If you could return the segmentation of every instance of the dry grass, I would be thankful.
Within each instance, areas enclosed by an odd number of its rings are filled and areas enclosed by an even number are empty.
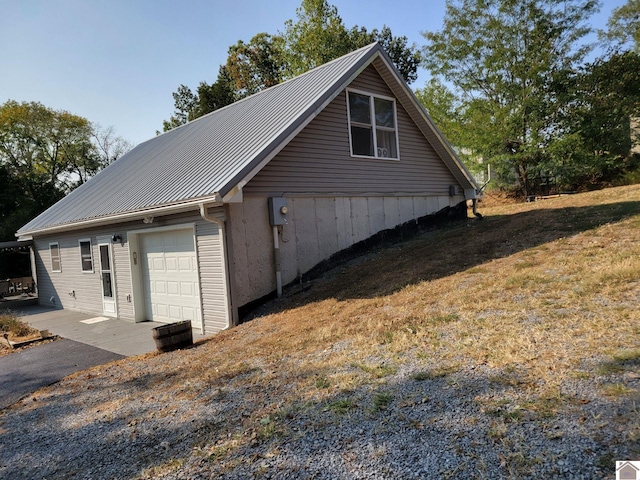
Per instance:
[[[293,434],[283,421],[313,405],[325,405],[326,415],[347,415],[355,408],[365,407],[374,415],[395,401],[407,405],[429,399],[393,398],[385,389],[386,382],[409,361],[418,366],[409,381],[446,381],[463,366],[479,365],[500,373],[488,380],[503,390],[503,398],[475,397],[481,412],[491,418],[490,438],[500,443],[517,441],[506,437],[509,423],[524,419],[544,421],[565,410],[578,408],[582,399],[564,396],[561,385],[582,378],[602,378],[601,394],[612,401],[638,395],[638,391],[607,376],[631,372],[637,375],[640,362],[640,317],[640,185],[482,210],[485,220],[461,222],[388,249],[377,251],[336,269],[300,293],[292,293],[262,308],[260,317],[219,334],[194,349],[119,362],[118,369],[131,369],[131,384],[116,384],[99,405],[90,405],[103,418],[121,416],[132,391],[138,404],[168,400],[166,410],[152,412],[148,415],[175,415],[170,405],[175,401],[223,402],[230,389],[243,389],[243,416],[217,419],[210,432],[194,432],[191,439],[201,455],[213,462],[223,461],[240,446]],[[524,472],[540,459],[529,458],[514,444],[509,466]],[[510,402],[510,391],[526,397],[518,403]],[[365,403],[362,391],[374,392]],[[316,419],[318,429],[330,419]],[[620,420],[638,426],[637,418]],[[161,465],[163,473],[178,465]],[[550,437],[561,438],[562,432],[549,432]],[[640,437],[640,426],[629,433]]]
[[[494,381],[530,393],[530,401],[518,408],[532,418],[547,418],[574,400],[563,398],[558,387],[566,379],[598,374],[582,363],[584,358],[597,357],[617,365],[617,371],[637,367],[640,287],[640,187],[634,186],[484,210],[485,220],[466,222],[428,234],[339,268],[304,291],[266,306],[274,312],[220,334],[192,353],[188,373],[197,382],[222,386],[231,380],[251,386],[268,386],[270,398],[279,398],[282,403],[331,400],[330,410],[348,413],[357,400],[335,397],[365,385],[383,382],[409,357],[423,362],[425,368],[416,380],[448,375],[462,364],[481,364],[503,372]],[[629,395],[628,388],[604,387],[606,395]],[[252,418],[266,418],[272,410],[258,406]],[[512,420],[522,414],[510,410],[501,417]],[[633,352],[620,361],[621,352]]]
[[[558,392],[560,383],[589,371],[582,359],[596,356],[615,363],[620,369],[637,368],[640,288],[640,187],[633,186],[484,210],[484,222],[469,221],[423,235],[415,240],[373,253],[318,280],[309,289],[268,305],[262,312],[274,311],[220,334],[192,353],[188,370],[195,381],[222,386],[231,381],[252,385],[268,385],[271,397],[275,395],[283,401],[319,401],[364,385],[384,382],[408,357],[423,362],[425,368],[416,380],[447,375],[463,364],[481,364],[502,371],[496,382],[530,392],[531,400],[522,408],[536,417],[551,416],[567,402]],[[331,408],[343,411],[353,407],[354,399],[335,399]],[[627,394],[627,390],[609,388],[609,394]],[[255,414],[263,419],[270,411],[263,407]],[[614,360],[625,351],[633,360]]]
[[[7,339],[14,342],[20,342],[38,338],[40,338],[40,332],[25,323],[20,321],[16,315],[10,312],[0,313],[0,335],[7,334]],[[0,339],[0,356],[14,352],[6,343],[4,339]]]

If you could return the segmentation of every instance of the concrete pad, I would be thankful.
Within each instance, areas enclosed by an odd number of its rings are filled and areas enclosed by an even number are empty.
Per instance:
[[[164,324],[156,322],[147,322],[135,323],[115,318],[111,318],[97,323],[83,323],[84,321],[96,318],[95,314],[88,314],[60,309],[55,309],[39,306],[30,306],[14,312],[22,321],[39,330],[48,330],[51,334],[105,350],[119,355],[128,356],[138,355],[155,351],[156,347],[151,329]],[[193,331],[194,341],[206,337]]]

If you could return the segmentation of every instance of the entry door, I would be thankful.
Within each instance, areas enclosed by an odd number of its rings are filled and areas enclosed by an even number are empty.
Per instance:
[[[115,285],[112,264],[112,250],[111,243],[99,243],[99,254],[100,268],[103,302],[103,313],[108,316],[115,317],[117,316],[117,311],[115,293]]]

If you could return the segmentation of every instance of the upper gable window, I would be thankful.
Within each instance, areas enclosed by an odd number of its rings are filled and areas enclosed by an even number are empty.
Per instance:
[[[355,156],[364,156],[368,157],[398,159],[398,144],[395,99],[381,97],[361,92],[348,91],[348,106],[351,149],[351,154]]]

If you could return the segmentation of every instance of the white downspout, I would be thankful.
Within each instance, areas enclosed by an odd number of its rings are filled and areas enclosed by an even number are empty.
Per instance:
[[[276,277],[276,281],[277,297],[281,297],[283,292],[282,281],[281,269],[280,262],[280,258],[279,237],[278,226],[274,224],[273,228],[274,246],[274,264]]]
[[[203,219],[208,222],[217,224],[220,229],[222,252],[223,258],[225,265],[225,282],[227,291],[225,292],[227,299],[227,327],[231,327],[233,322],[232,320],[233,316],[231,311],[230,292],[230,287],[229,262],[227,258],[226,237],[226,230],[224,221],[208,213],[206,205],[200,202],[199,207],[200,214]]]

